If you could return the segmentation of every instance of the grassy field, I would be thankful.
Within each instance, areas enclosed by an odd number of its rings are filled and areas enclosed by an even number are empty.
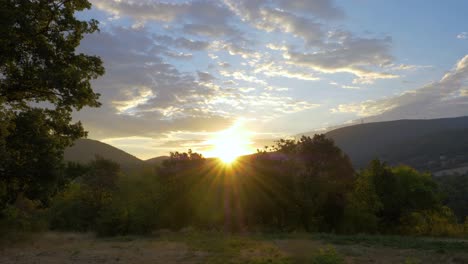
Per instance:
[[[452,239],[419,238],[388,236],[370,236],[366,235],[350,236],[341,236],[325,234],[309,234],[227,235],[217,232],[199,232],[191,230],[180,232],[161,231],[151,236],[145,237],[130,237],[98,238],[90,234],[62,233],[48,232],[34,235],[22,241],[11,244],[3,244],[0,253],[0,263],[136,263],[240,263],[260,264],[265,263],[279,264],[286,263],[311,263],[315,264],[358,263],[468,263],[468,240]]]

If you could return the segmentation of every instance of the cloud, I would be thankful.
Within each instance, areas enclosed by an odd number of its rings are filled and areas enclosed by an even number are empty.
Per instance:
[[[197,71],[198,78],[200,82],[207,83],[211,82],[216,79],[214,76],[209,73],[205,72]]]
[[[362,117],[369,117],[368,120],[376,121],[400,119],[405,118],[432,118],[468,115],[468,99],[465,95],[468,84],[468,54],[458,61],[453,69],[444,75],[441,80],[426,85],[418,89],[405,92],[397,96],[379,100],[370,100],[359,103],[339,105],[336,109],[333,109],[334,112],[350,112]]]
[[[214,41],[210,46],[212,50],[220,51],[221,50],[226,51],[231,55],[235,55],[240,56],[245,59],[260,59],[262,55],[258,52],[252,49],[251,49],[244,47],[240,44],[230,42],[220,41]]]
[[[321,44],[326,34],[323,29],[323,25],[311,19],[306,18],[298,16],[288,12],[276,9],[262,8],[259,12],[261,19],[256,22],[256,27],[260,29],[270,32],[278,29],[286,33],[290,33],[294,36],[298,37],[303,38],[307,45],[312,45],[310,46]]]
[[[357,86],[345,85],[340,86],[344,89],[357,89],[357,90],[361,89],[361,88]]]
[[[266,82],[241,70],[229,71],[226,78],[218,78],[216,68],[213,72],[199,70],[192,72],[185,72],[180,70],[166,59],[169,53],[178,51],[175,47],[184,47],[189,50],[206,49],[205,43],[197,40],[152,35],[144,28],[134,28],[112,27],[95,34],[86,36],[83,40],[79,51],[91,54],[98,54],[103,59],[107,74],[94,82],[93,87],[102,95],[100,100],[103,104],[102,108],[82,111],[74,114],[75,119],[82,120],[91,137],[95,139],[133,136],[158,138],[172,131],[213,131],[225,129],[238,116],[254,115],[260,119],[304,110],[316,106],[312,103],[277,94],[275,90],[267,94],[258,93],[229,79],[251,82],[264,86]],[[221,44],[247,57],[252,57],[250,50],[239,48],[234,50],[235,45]],[[221,87],[224,83],[230,81],[231,88]]]
[[[254,73],[261,73],[269,77],[280,77],[297,79],[302,80],[315,81],[320,79],[319,77],[309,71],[309,72],[305,71],[301,69],[293,68],[289,65],[281,65],[271,60],[269,61],[255,64]]]
[[[231,14],[229,10],[212,2],[204,1],[195,1],[180,3],[173,3],[158,1],[137,1],[115,0],[91,0],[93,6],[112,14],[120,16],[128,16],[133,18],[138,21],[150,21],[152,20],[166,22],[170,22],[179,19],[183,19],[188,18],[203,23],[225,24]]]
[[[263,80],[258,78],[254,75],[249,74],[245,71],[240,70],[234,71],[222,70],[221,69],[220,74],[226,77],[230,77],[235,79],[236,80],[263,85],[267,85],[267,82]]]
[[[211,42],[204,40],[193,40],[182,37],[158,36],[154,38],[163,45],[191,50],[227,51],[231,55],[237,55],[245,59],[254,60],[258,63],[264,56],[258,49],[247,47],[254,42],[245,39],[245,24],[264,32],[279,32],[303,39],[304,43],[302,49],[294,50],[284,45],[267,44],[268,48],[275,51],[282,51],[285,55],[274,59],[283,61],[275,64],[275,68],[270,67],[270,71],[266,71],[264,75],[307,80],[316,80],[320,78],[305,67],[319,73],[332,73],[343,72],[350,73],[356,76],[354,83],[371,83],[379,79],[387,79],[400,77],[394,71],[409,70],[411,65],[402,65],[392,68],[387,65],[393,65],[393,58],[390,54],[391,42],[391,37],[377,38],[363,38],[341,29],[331,28],[322,21],[345,18],[345,13],[331,0],[319,0],[315,1],[297,0],[226,0],[222,2],[206,1],[189,1],[181,3],[169,3],[152,0],[141,2],[135,2],[123,0],[104,0],[95,2],[96,7],[114,15],[123,15],[131,17],[137,21],[161,21],[173,24],[173,28],[192,35],[213,38]],[[167,56],[178,59],[191,59],[191,53],[173,52],[166,52]],[[289,70],[286,64],[296,64],[294,71]],[[239,32],[238,27],[244,27],[244,32]],[[269,61],[263,61],[264,66]]]
[[[463,32],[459,33],[456,37],[458,39],[468,39],[468,32]]]
[[[387,65],[386,68],[391,71],[415,71],[421,69],[429,68],[433,68],[433,66],[431,65],[420,65],[402,64],[397,65],[393,64],[389,64],[391,65]]]
[[[164,35],[155,35],[153,39],[163,45],[175,47],[184,49],[194,51],[206,50],[209,46],[210,45],[209,43],[205,41],[195,40],[188,39],[184,37],[180,37],[174,38],[170,36]]]
[[[316,0],[312,1],[308,0],[279,0],[279,6],[282,8],[287,10],[300,12],[309,13],[321,18],[326,19],[341,19],[345,17],[345,15],[343,10],[334,5],[334,1],[326,0]]]
[[[185,133],[193,137],[197,133],[209,133],[227,128],[238,117],[256,118],[256,123],[273,122],[279,118],[295,118],[292,114],[319,107],[323,101],[314,102],[297,89],[315,82],[319,86],[333,74],[340,73],[336,86],[345,89],[359,89],[362,83],[372,83],[378,80],[397,78],[405,71],[414,71],[429,66],[397,63],[392,54],[392,37],[369,33],[359,34],[347,30],[342,23],[347,16],[334,0],[196,0],[174,1],[93,0],[94,12],[107,19],[100,34],[87,35],[80,46],[80,51],[102,56],[107,72],[105,76],[93,82],[93,86],[101,95],[102,108],[76,113],[75,118],[83,121],[91,136],[97,139],[106,139],[115,144],[151,144],[147,151],[167,150],[177,145],[184,146],[185,142],[196,143],[193,138],[174,137],[174,133]],[[398,108],[401,102],[391,101],[380,104],[371,101],[360,104],[342,104],[334,110],[364,114],[383,114]],[[466,93],[466,87],[445,97],[452,103],[460,102]],[[329,89],[334,92],[347,93],[336,89]],[[330,96],[325,90],[322,96]]]
[[[231,27],[224,25],[215,25],[195,24],[185,24],[183,27],[183,32],[186,33],[194,35],[202,35],[212,37],[218,37],[226,35],[231,35],[238,34],[238,31],[234,29]]]
[[[218,65],[223,68],[227,68],[232,67],[230,66],[232,65],[227,62],[219,62]]]
[[[340,87],[344,89],[352,89],[357,90],[361,89],[361,87],[350,85],[340,84],[334,81],[330,81],[332,82],[329,82],[329,84],[335,86]]]
[[[391,38],[375,39],[358,38],[347,36],[341,40],[337,49],[327,49],[313,53],[306,53],[290,51],[285,52],[284,56],[293,64],[305,66],[319,72],[328,73],[336,73],[343,72],[350,73],[358,77],[353,83],[371,83],[377,79],[384,79],[397,78],[398,75],[386,72],[382,72],[373,70],[374,67],[378,66],[382,67],[391,63],[393,59],[390,53]]]
[[[233,16],[230,10],[224,6],[220,5],[213,1],[192,1],[180,3],[174,3],[151,0],[145,1],[111,0],[92,0],[93,6],[115,16],[124,16],[134,18],[138,27],[142,27],[145,23],[154,21],[167,23],[176,22],[183,25],[183,32],[194,35],[217,36],[238,34],[239,33],[235,28],[230,25],[229,21]]]
[[[117,109],[117,114],[127,114],[132,115],[131,110],[141,104],[145,104],[149,99],[154,98],[153,91],[149,88],[144,86],[142,87],[133,87],[121,92],[127,95],[125,96],[131,99],[119,101],[118,100],[112,101],[112,105]]]
[[[268,2],[269,1],[224,0],[229,8],[240,17],[257,29],[267,32],[281,32],[304,40],[304,46],[299,51],[283,45],[267,44],[267,48],[277,51],[282,51],[284,62],[298,66],[307,67],[317,72],[326,73],[350,73],[356,76],[354,83],[372,83],[376,80],[398,78],[397,74],[386,71],[385,67],[392,64],[394,59],[391,53],[392,38],[388,37],[381,38],[359,37],[348,31],[331,28],[318,20],[326,18],[331,19],[340,18],[344,16],[343,12],[333,4],[333,1],[326,1],[284,0]],[[298,11],[306,15],[297,15]],[[388,69],[393,72],[396,69]]]

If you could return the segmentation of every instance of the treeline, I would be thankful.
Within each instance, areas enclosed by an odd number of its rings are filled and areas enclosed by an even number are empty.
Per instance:
[[[226,165],[215,159],[206,159],[194,152],[182,153],[175,152],[160,166],[128,175],[122,173],[118,164],[99,158],[87,165],[69,164],[64,171],[67,179],[60,190],[45,200],[28,198],[24,193],[19,193],[15,201],[2,205],[1,222],[4,230],[12,228],[25,231],[44,229],[71,231],[93,231],[100,235],[148,234],[158,229],[168,229],[179,230],[187,227],[234,232],[290,232],[294,231],[351,233],[370,233],[441,236],[468,236],[468,220],[466,216],[466,195],[467,177],[435,181],[430,174],[419,172],[407,166],[390,167],[377,160],[372,161],[366,169],[355,172],[348,157],[329,139],[322,135],[311,137],[303,137],[299,140],[280,140],[274,147],[260,151],[256,154],[240,158],[231,165]]]

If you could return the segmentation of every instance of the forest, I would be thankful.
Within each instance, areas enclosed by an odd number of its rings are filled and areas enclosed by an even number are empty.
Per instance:
[[[98,157],[87,165],[75,163],[55,164],[54,176],[39,184],[18,185],[18,181],[2,182],[2,215],[1,226],[4,233],[15,231],[28,232],[48,229],[63,231],[94,232],[101,236],[109,236],[135,234],[144,235],[160,229],[181,230],[188,227],[197,229],[233,233],[254,232],[318,232],[348,234],[363,233],[426,236],[463,237],[467,235],[468,228],[466,198],[468,179],[465,175],[437,178],[404,165],[392,167],[378,160],[371,161],[365,170],[355,171],[346,155],[329,139],[322,135],[316,135],[312,138],[303,136],[300,140],[279,140],[275,146],[241,158],[231,164],[225,164],[217,159],[208,159],[190,150],[186,153],[173,152],[162,164],[123,173],[118,163]]]

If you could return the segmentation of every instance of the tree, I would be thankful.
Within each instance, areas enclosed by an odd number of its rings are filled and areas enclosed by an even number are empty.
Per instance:
[[[71,114],[73,110],[79,110],[85,106],[97,107],[99,95],[92,90],[90,81],[105,73],[100,57],[90,56],[75,51],[84,35],[96,32],[98,28],[97,20],[81,21],[75,18],[75,12],[90,8],[91,4],[86,0],[55,0],[47,1],[1,0],[0,5],[0,153],[0,186],[6,186],[8,197],[2,197],[1,208],[7,202],[12,202],[20,192],[33,198],[44,200],[51,191],[56,188],[57,172],[61,166],[63,150],[76,139],[86,135],[80,123],[71,123]]]
[[[1,154],[4,158],[0,161],[1,173],[1,181],[5,184],[8,194],[4,197],[3,204],[15,202],[18,193],[22,193],[29,199],[47,202],[49,197],[55,193],[60,184],[64,182],[64,167],[62,163],[63,148],[68,145],[70,140],[69,135],[74,135],[78,136],[82,135],[80,125],[71,125],[61,126],[51,118],[48,117],[48,110],[38,109],[33,109],[29,111],[19,112],[15,113],[11,126],[15,128],[4,139]],[[61,117],[66,119],[60,121],[65,123],[70,122],[66,115]]]
[[[453,209],[455,214],[460,222],[463,222],[468,216],[468,173],[463,174],[444,175],[443,177],[437,177],[435,178],[443,194],[443,202],[448,206]]]
[[[441,207],[440,197],[437,188],[436,184],[429,174],[425,173],[421,173],[410,167],[406,166],[401,166],[391,167],[378,160],[373,160],[366,169],[359,173],[352,199],[353,205],[364,214],[368,214],[366,218],[371,219],[371,213],[377,217],[381,231],[393,231],[402,225],[408,218],[416,213],[432,211],[440,211]]]
[[[84,35],[98,31],[98,24],[97,20],[81,21],[74,17],[75,12],[90,8],[91,4],[86,0],[63,0],[43,1],[1,0],[0,5],[0,51],[0,71],[1,75],[0,84],[0,96],[9,106],[22,109],[29,108],[28,102],[48,102],[53,104],[56,108],[69,110],[73,108],[80,109],[84,106],[100,106],[97,100],[99,95],[92,90],[90,80],[97,78],[104,73],[102,61],[97,57],[74,52]]]
[[[179,228],[194,223],[195,213],[195,208],[194,203],[199,204],[200,196],[194,199],[194,193],[201,187],[199,184],[205,174],[206,159],[200,154],[189,149],[188,152],[171,152],[169,158],[162,163],[162,166],[158,167],[157,174],[160,178],[162,185],[165,186],[164,197],[162,198],[165,202],[162,208],[162,221],[168,226],[172,228]]]
[[[295,185],[294,193],[300,212],[300,217],[306,230],[311,230],[315,224],[320,230],[327,231],[336,230],[340,223],[343,217],[346,201],[346,195],[351,189],[354,176],[354,170],[348,157],[334,144],[333,140],[328,138],[324,135],[316,135],[312,138],[304,136],[298,141],[290,140],[280,140],[274,149],[280,153],[284,153],[292,163],[296,164],[296,168],[294,177],[295,181]]]

